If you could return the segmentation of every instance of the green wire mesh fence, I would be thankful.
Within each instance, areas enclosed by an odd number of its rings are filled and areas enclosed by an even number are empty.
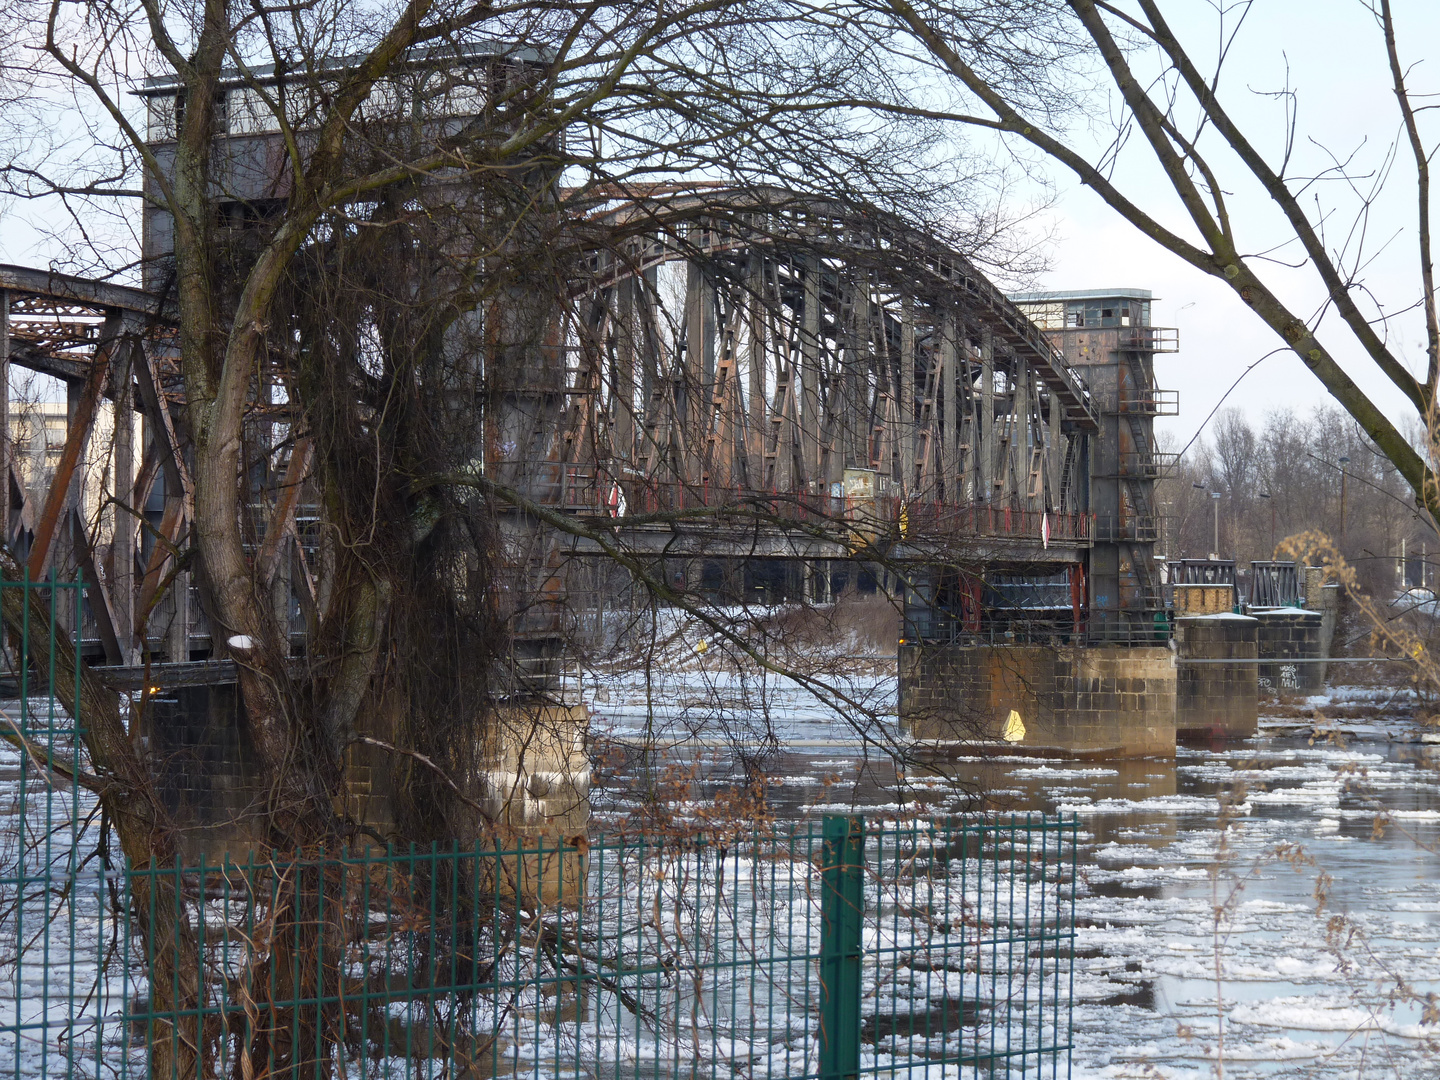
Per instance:
[[[0,1077],[313,1078],[720,1078],[826,1080],[868,1076],[944,1078],[1069,1075],[1077,823],[1035,816],[870,822],[834,816],[808,826],[669,835],[612,835],[578,843],[483,843],[422,851],[343,851],[280,859],[121,867],[109,857],[93,798],[66,784],[54,766],[76,753],[74,728],[27,664],[18,663],[15,703],[1,719],[55,750],[48,764],[5,742],[1,949],[8,991],[0,1005]]]

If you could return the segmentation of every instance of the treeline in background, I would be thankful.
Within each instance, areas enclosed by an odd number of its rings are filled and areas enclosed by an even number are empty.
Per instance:
[[[1157,491],[1163,530],[1158,551],[1168,558],[1206,558],[1212,553],[1245,569],[1252,560],[1270,560],[1285,537],[1316,530],[1330,537],[1356,569],[1367,592],[1385,598],[1408,587],[1435,588],[1440,576],[1440,541],[1417,515],[1410,487],[1346,414],[1335,408],[1321,406],[1308,413],[1286,408],[1267,411],[1260,423],[1253,423],[1237,408],[1220,411],[1191,446],[1161,448],[1184,452]],[[1411,435],[1417,447],[1425,445],[1424,431]]]

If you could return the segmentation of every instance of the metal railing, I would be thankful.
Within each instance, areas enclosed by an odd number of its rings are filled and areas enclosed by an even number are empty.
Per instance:
[[[1143,389],[1122,390],[1117,409],[1118,413],[1146,416],[1175,416],[1179,414],[1178,391],[1174,390],[1149,388]]]
[[[1144,543],[1159,541],[1163,519],[1156,515],[1127,515],[1123,517],[1102,514],[1095,517],[1093,539],[1102,542],[1132,541]]]
[[[1158,610],[1139,610],[1127,613],[1124,620],[1107,621],[1084,614],[1078,621],[1068,612],[1051,618],[1029,617],[987,623],[976,629],[967,629],[962,620],[942,618],[925,619],[908,616],[900,644],[910,646],[946,646],[977,647],[986,646],[1164,646],[1174,634],[1166,613]]]
[[[1178,471],[1180,455],[1178,453],[1153,451],[1149,452],[1132,451],[1121,453],[1119,463],[1119,474],[1122,478],[1163,479],[1173,477]]]
[[[903,511],[908,528],[942,535],[949,533],[981,537],[1043,539],[1047,536],[1050,541],[1087,543],[1092,539],[1094,517],[1090,514],[1024,510],[981,504],[959,504],[891,499],[889,508],[891,520],[898,521]]]
[[[26,900],[38,915],[67,887],[69,915],[31,924],[33,937],[17,963],[14,1008],[0,1024],[0,1053],[14,1052],[19,1076],[216,1077],[566,1077],[809,1080],[911,1075],[915,1067],[968,1077],[1069,1075],[1077,821],[1013,817],[864,825],[858,818],[828,817],[820,828],[723,830],[705,835],[597,837],[586,844],[527,844],[185,865],[167,863],[105,874],[79,867]]]
[[[618,518],[701,509],[731,510],[778,522],[857,522],[895,527],[903,537],[909,531],[1005,538],[1083,542],[1091,539],[1093,516],[1089,513],[1030,510],[979,503],[959,503],[886,494],[858,497],[800,489],[788,491],[714,482],[687,483],[636,477],[615,477],[598,465],[575,463],[539,463],[525,470],[527,494],[541,504],[573,512]]]
[[[1299,567],[1295,562],[1267,561],[1251,561],[1250,585],[1248,603],[1254,607],[1293,607],[1302,605],[1303,597]]]
[[[1119,347],[1122,351],[1157,352],[1178,352],[1178,328],[1142,326],[1122,328],[1119,333]]]

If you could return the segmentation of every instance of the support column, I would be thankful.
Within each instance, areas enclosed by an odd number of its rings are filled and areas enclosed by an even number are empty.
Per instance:
[[[140,346],[137,342],[126,349],[114,375],[114,442],[112,486],[116,501],[112,511],[113,520],[109,593],[116,634],[124,664],[137,664],[138,658],[134,637],[135,541],[138,518],[144,506],[132,507],[127,504],[134,486],[134,440],[133,355]]]
[[[11,439],[9,429],[9,409],[8,384],[10,338],[9,333],[9,307],[10,295],[8,291],[0,290],[0,489],[3,493],[0,498],[6,511],[4,525],[6,536],[0,539],[8,540],[9,518],[8,510],[10,501],[9,488],[9,476],[11,464]]]
[[[655,309],[655,300],[658,288],[658,268],[652,266],[644,271],[642,282],[636,282],[640,293],[636,296],[638,321],[641,333],[642,393],[643,408],[649,410],[660,381],[660,348]],[[646,423],[651,423],[658,419],[647,414],[644,418]]]
[[[983,489],[979,475],[977,395],[973,374],[978,364],[978,352],[971,343],[968,335],[959,343],[960,389],[960,402],[961,471],[960,494],[961,501],[973,503],[981,498]]]
[[[1176,619],[1175,641],[1180,662],[1177,666],[1177,736],[1183,738],[1226,739],[1252,738],[1257,732],[1257,667],[1259,623],[1255,618],[1228,613]],[[1196,659],[1241,661],[1234,664],[1188,664],[1183,661]]]
[[[276,622],[280,629],[282,649],[289,655],[290,639],[290,616],[292,601],[292,567],[293,561],[283,549],[290,548],[292,544],[298,544],[298,539],[292,534],[287,534],[281,543],[282,550],[271,586],[271,596],[272,608]]]
[[[703,279],[700,264],[687,260],[687,281],[684,308],[684,379],[682,386],[684,405],[678,420],[684,435],[685,459],[682,465],[682,483],[699,484],[703,467],[698,443],[705,428],[703,421],[707,397],[705,393],[706,344]]]
[[[1015,420],[1013,434],[1012,461],[1019,495],[1024,509],[1033,509],[1033,501],[1029,496],[1029,474],[1032,455],[1030,443],[1031,430],[1030,423],[1030,372],[1027,364],[1022,357],[1017,356],[1015,362],[1015,383],[1013,405]]]
[[[765,295],[766,285],[765,261],[763,255],[753,252],[749,257],[748,289],[746,296],[746,321],[749,360],[747,409],[748,419],[745,442],[746,476],[752,486],[763,486],[765,456],[767,384],[766,315]]]
[[[805,268],[801,345],[802,349],[801,366],[800,422],[802,453],[806,481],[813,482],[821,480],[819,443],[820,435],[820,280],[821,270],[818,259],[810,259]]]
[[[908,496],[916,485],[915,406],[915,367],[916,359],[913,297],[908,293],[902,296],[901,305],[900,388],[898,418],[898,438],[901,469],[902,495]]]
[[[65,575],[74,561],[75,538],[62,525],[72,510],[82,510],[82,527],[89,525],[83,519],[85,476],[89,445],[88,434],[80,436],[79,455],[67,476],[62,477],[57,473],[56,483],[65,483],[63,501],[59,510],[59,524],[53,536],[50,564],[58,575]],[[93,429],[94,412],[98,412],[98,401],[88,403],[90,415],[86,415],[86,383],[74,380],[66,380],[67,447],[79,425],[88,425]]]
[[[959,444],[957,396],[958,392],[956,339],[958,331],[958,321],[955,311],[946,311],[941,324],[941,379],[943,391],[943,426],[942,481],[945,502],[954,503],[959,502]]]
[[[612,404],[614,418],[613,453],[623,461],[633,461],[635,454],[635,394],[638,321],[636,317],[636,291],[639,283],[633,277],[621,278],[616,288],[615,343],[614,400]]]
[[[981,332],[981,379],[980,412],[976,453],[976,476],[977,482],[976,501],[991,502],[993,496],[996,459],[994,440],[994,363],[992,334],[986,327]]]
[[[1056,394],[1052,392],[1049,397],[1048,414],[1048,438],[1046,467],[1049,489],[1046,493],[1046,504],[1057,511],[1066,511],[1071,508],[1062,505],[1061,496],[1063,484],[1062,472],[1063,468],[1061,406]]]

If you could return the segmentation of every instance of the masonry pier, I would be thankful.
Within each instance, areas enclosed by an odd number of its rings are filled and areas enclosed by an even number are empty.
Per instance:
[[[1175,639],[1178,660],[1241,661],[1236,663],[1177,664],[1176,736],[1181,739],[1209,738],[1216,739],[1251,738],[1258,732],[1257,641],[1260,620],[1251,616],[1223,612],[1183,617],[1176,619]]]
[[[1060,645],[988,645],[902,646],[899,653],[901,723],[914,738],[930,741],[961,742],[997,752],[1019,750],[1040,755],[1114,757],[1173,755],[1175,745],[1176,669],[1173,652],[1164,645],[1096,648]]]

